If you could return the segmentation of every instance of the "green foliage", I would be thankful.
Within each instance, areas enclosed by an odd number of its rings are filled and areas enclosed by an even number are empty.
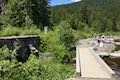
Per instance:
[[[110,31],[108,32],[104,32],[103,34],[111,36],[111,35],[116,36],[120,36],[120,32],[116,32]]]
[[[74,49],[75,45],[74,47],[75,42],[79,40],[80,39],[91,37],[91,33],[84,32],[80,31],[78,31],[71,29],[71,27],[68,22],[64,21],[62,22],[57,26],[55,26],[53,30],[48,32],[47,34],[43,33],[42,35],[41,33],[41,41],[40,50],[44,52],[51,53],[51,54],[56,60],[56,61],[64,63],[68,63],[71,59],[75,57],[75,47]]]
[[[74,49],[75,45],[74,47],[75,42],[79,40],[80,39],[88,38],[92,36],[92,32],[84,32],[80,30],[77,30],[71,29],[71,27],[68,22],[64,21],[66,22],[63,21],[62,23],[59,24],[61,25],[55,26],[53,30],[50,30],[46,35],[45,33],[40,31],[40,29],[38,29],[38,28],[34,26],[32,27],[18,28],[9,26],[5,28],[3,27],[1,30],[1,31],[0,35],[2,36],[6,36],[21,35],[39,35],[40,37],[40,43],[41,41],[40,47],[40,51],[42,52],[46,52],[51,54],[56,60],[56,61],[64,63],[68,63],[71,59],[75,57],[75,47]]]
[[[1,19],[2,24],[7,25],[9,24],[13,26],[17,26],[22,27],[20,26],[25,26],[25,22],[26,22],[25,18],[27,14],[25,7],[25,3],[26,5],[25,0],[16,0],[18,1],[14,0],[10,0],[12,1],[8,1],[8,3],[5,7],[5,8],[1,14],[0,17],[0,21]]]
[[[40,35],[41,31],[40,29],[34,26],[35,27],[28,27],[24,28],[20,31],[20,35]]]
[[[91,38],[93,33],[91,32],[86,32],[73,30],[73,33],[75,34],[73,34],[75,38],[75,42],[76,42],[81,39]]]
[[[70,77],[74,74],[74,71],[70,66],[57,63],[49,62],[44,61],[39,59],[40,58],[37,58],[33,55],[31,55],[28,61],[24,63],[19,63],[14,61],[10,62],[9,60],[4,60],[0,61],[0,80],[17,80],[15,79],[20,80],[64,80]]]
[[[63,60],[63,58],[66,53],[66,48],[63,43],[62,44],[59,38],[59,35],[58,30],[54,30],[56,31],[51,31],[46,34],[43,34],[42,38],[41,36],[41,46],[40,44],[41,49],[40,50],[42,49],[42,51],[51,53],[51,55],[53,55],[58,62],[62,62]]]
[[[17,28],[12,26],[8,25],[8,27],[3,27],[0,32],[0,36],[14,36],[12,35],[17,36],[20,34],[20,29]]]
[[[61,22],[60,26],[59,24],[60,32],[59,30],[60,38],[61,43],[62,43],[67,47],[71,47],[74,43],[74,38],[71,27],[69,24],[70,23],[65,22]]]
[[[10,57],[10,52],[8,48],[6,47],[8,46],[5,46],[1,48],[0,51],[0,61],[3,60],[9,59],[7,58]]]
[[[65,22],[63,22],[58,26],[55,27],[53,31],[49,31],[47,34],[43,34],[41,37],[41,44],[43,44],[39,47],[42,49],[44,49],[40,51],[50,52],[51,54],[54,58],[55,60],[56,58],[56,61],[64,63],[69,62],[69,61],[72,57],[72,54],[76,54],[71,52],[70,53],[69,48],[74,44],[73,40],[74,42],[74,36],[72,35],[72,31],[73,30],[69,31],[70,30],[69,28],[69,24]]]
[[[52,17],[51,17],[53,22],[56,24],[62,22],[64,20],[68,20],[70,24],[72,29],[85,31],[85,32],[87,31],[92,32],[90,31],[95,32],[99,32],[99,33],[111,31],[115,32],[119,32],[120,30],[120,23],[119,25],[120,17],[120,9],[117,7],[120,7],[120,1],[118,0],[91,0],[93,1],[89,0],[82,0],[82,1],[70,4],[65,5],[55,6],[51,8],[52,13]],[[59,13],[59,17],[58,15]]]
[[[27,7],[28,5],[27,11],[30,13],[28,13],[30,17],[33,21],[34,24],[44,26],[48,26],[50,21],[49,20],[49,13],[50,13],[48,9],[49,7],[49,3],[48,5],[49,0],[28,0],[28,1],[27,5],[28,3]]]
[[[15,42],[14,45],[14,49],[13,50],[9,50],[6,45],[1,48],[0,49],[0,61],[5,60],[12,60],[16,59],[17,51],[19,48],[18,44]]]
[[[6,27],[1,28],[0,35],[1,36],[14,36],[27,35],[40,35],[41,34],[41,30],[35,26],[31,27],[20,28],[9,25]]]
[[[41,49],[45,49],[41,51],[45,51],[44,50],[47,52],[50,52],[55,58],[58,62],[62,62],[64,63],[69,62],[72,57],[73,59],[73,53],[75,56],[75,53],[71,51],[68,50],[74,45],[74,40],[75,40],[73,35],[72,33],[72,29],[68,26],[71,26],[66,22],[62,22],[58,27],[56,26],[53,31],[50,31],[46,34],[42,34],[44,35],[40,37],[42,38],[41,41],[42,39],[41,43],[42,41]]]
[[[5,6],[4,10],[1,12],[0,19],[0,24],[4,25],[5,26],[9,24],[10,25],[18,27],[23,27],[27,26],[29,27],[33,25],[33,24],[40,27],[42,30],[43,28],[43,26],[48,26],[50,21],[49,20],[49,12],[48,8],[49,8],[48,0],[33,0],[35,1],[31,0],[10,0],[12,1],[8,1],[8,2]]]
[[[20,80],[64,80],[68,78],[72,77],[72,76],[74,73],[74,69],[68,65],[59,63],[55,63],[50,61],[45,61],[40,58],[37,57],[31,54],[27,62],[23,63],[17,61],[16,58],[16,52],[19,47],[18,48],[17,43],[16,43],[14,44],[15,48],[14,50],[9,50],[6,45],[5,47],[4,45],[4,47],[0,49],[0,80],[17,80],[15,79]]]
[[[104,31],[102,23],[100,20],[95,20],[94,22],[93,20],[92,26],[92,30],[95,32],[103,32]]]

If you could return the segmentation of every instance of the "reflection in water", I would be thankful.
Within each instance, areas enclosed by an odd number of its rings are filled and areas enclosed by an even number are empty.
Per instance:
[[[103,58],[106,63],[114,70],[116,74],[117,80],[120,80],[120,58],[113,58],[105,57]]]

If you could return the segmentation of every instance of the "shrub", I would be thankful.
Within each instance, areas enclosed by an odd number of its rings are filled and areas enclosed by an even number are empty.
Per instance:
[[[60,28],[59,32],[60,36],[59,35],[60,39],[61,43],[62,43],[67,47],[71,47],[74,43],[74,38],[71,27],[70,26],[67,22],[62,22],[59,26],[59,30]]]
[[[3,27],[0,32],[0,36],[13,36],[26,35],[40,35],[41,34],[41,30],[35,26],[31,27],[20,28],[14,27],[10,25],[6,26],[8,27]]]
[[[28,27],[24,28],[20,31],[20,35],[40,35],[41,31],[41,30],[34,26],[32,27]]]
[[[10,56],[10,52],[8,48],[6,47],[8,46],[5,46],[1,48],[0,51],[0,61],[3,60],[9,59],[7,58]]]
[[[74,69],[68,65],[59,63],[57,63],[49,61],[45,61],[39,58],[32,54],[30,56],[28,60],[29,61],[27,61],[23,63],[17,61],[15,57],[16,57],[16,50],[20,47],[16,46],[18,44],[16,43],[14,44],[15,48],[14,50],[9,50],[6,45],[5,47],[4,45],[4,47],[0,49],[0,80],[17,80],[15,79],[20,80],[64,80],[70,77],[74,74]]]
[[[20,32],[21,28],[17,28],[9,25],[7,27],[3,27],[1,31],[0,32],[0,36],[14,36],[12,35],[17,36],[21,33]]]
[[[6,45],[1,48],[0,51],[0,61],[3,60],[11,60],[16,59],[17,51],[19,47],[20,46],[16,46],[16,43],[14,43],[15,47],[15,49],[11,50],[8,49]]]
[[[28,61],[22,64],[22,63],[11,62],[7,60],[0,61],[0,66],[1,64],[0,71],[0,80],[17,80],[15,79],[20,80],[64,80],[70,77],[74,74],[74,71],[70,66],[61,64],[59,63],[48,62],[41,60],[38,58],[37,58],[33,55],[31,55]]]
[[[67,22],[63,22],[58,26],[57,26],[52,30],[54,31],[50,31],[46,34],[42,34],[41,39],[41,43],[40,47],[42,50],[43,51],[51,53],[51,56],[52,54],[54,58],[55,56],[56,61],[60,62],[65,63],[69,62],[72,57],[73,59],[73,53],[75,56],[75,52],[72,50],[71,49],[70,51],[71,47],[73,47],[75,40],[74,36],[73,35],[72,29],[71,29],[69,24]]]

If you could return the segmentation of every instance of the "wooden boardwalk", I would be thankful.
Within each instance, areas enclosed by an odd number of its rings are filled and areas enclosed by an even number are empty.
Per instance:
[[[76,54],[76,73],[80,75],[76,75],[80,77],[75,79],[77,80],[115,80],[114,76],[115,74],[111,69],[99,56],[99,55],[96,54],[91,48],[85,47],[77,47]]]

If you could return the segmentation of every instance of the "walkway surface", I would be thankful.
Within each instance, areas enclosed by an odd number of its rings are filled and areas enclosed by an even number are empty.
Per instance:
[[[83,40],[79,43],[81,44],[77,46],[76,55],[76,72],[81,74],[77,76],[81,76],[80,77],[75,79],[78,80],[115,80],[113,77],[115,73],[111,70],[111,69],[99,56],[92,48],[91,49],[89,44],[88,46],[88,42],[85,42],[89,40],[87,40]]]
[[[82,77],[95,78],[105,78],[110,79],[111,78],[111,74],[110,76],[107,71],[106,71],[104,67],[96,58],[93,54],[91,50],[88,48],[79,48],[80,56],[81,70],[81,75]]]

